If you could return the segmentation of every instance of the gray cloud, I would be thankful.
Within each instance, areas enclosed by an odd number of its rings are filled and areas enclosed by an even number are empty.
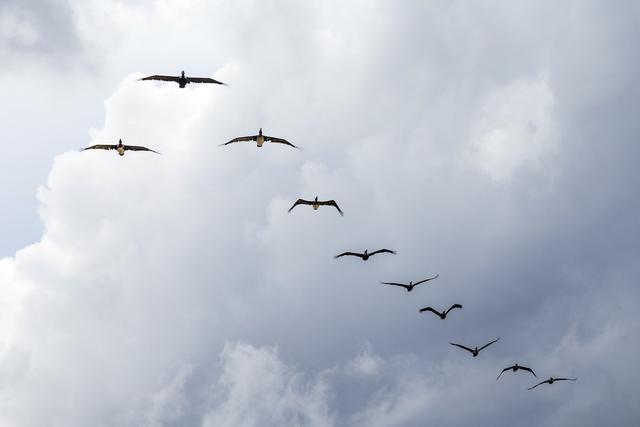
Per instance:
[[[171,46],[149,43],[149,53],[175,49],[195,33],[230,42],[216,59],[203,59],[229,88],[191,88],[137,83],[131,73],[106,101],[104,126],[91,132],[93,138],[143,143],[164,153],[160,156],[68,152],[58,156],[38,197],[45,231],[41,241],[0,262],[0,330],[1,422],[13,425],[41,425],[53,420],[65,425],[352,425],[496,424],[503,425],[630,425],[639,417],[632,398],[638,378],[633,362],[640,324],[635,314],[638,201],[635,132],[632,104],[638,54],[626,41],[634,36],[633,13],[584,3],[577,5],[518,2],[495,9],[457,4],[280,7],[284,3],[209,6],[195,3],[190,8],[115,9],[113,21],[98,23],[128,41],[157,34],[165,42],[169,15],[183,14],[169,27],[180,41]],[[304,147],[301,153],[281,147],[216,146],[232,137],[261,127]],[[515,362],[531,365],[541,377],[571,375],[579,381],[526,391],[532,380],[516,373],[494,381],[499,370]],[[287,210],[295,197],[335,197],[346,213],[343,218],[330,211]],[[398,254],[363,262],[331,258],[337,252],[390,245]],[[415,280],[438,272],[440,279],[410,294],[379,285],[380,280]],[[416,312],[422,305],[446,306],[456,301],[465,307],[443,322]],[[478,345],[498,335],[502,340],[475,359],[448,345],[449,341]],[[82,28],[90,28],[104,6],[95,5],[76,12]],[[124,42],[113,49],[110,61],[126,62],[139,50]],[[195,58],[203,52],[194,48],[180,58]]]

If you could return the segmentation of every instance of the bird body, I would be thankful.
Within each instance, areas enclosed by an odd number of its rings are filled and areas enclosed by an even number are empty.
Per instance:
[[[265,142],[279,143],[283,144],[288,145],[294,148],[299,149],[300,148],[286,140],[281,138],[274,137],[268,136],[263,134],[262,128],[260,128],[258,134],[256,135],[237,137],[223,144],[220,146],[225,146],[233,143],[247,141],[255,141],[258,148],[262,147]]]
[[[310,201],[302,199],[298,199],[288,211],[291,212],[296,206],[301,205],[311,205],[314,210],[318,210],[319,206],[332,206],[336,208],[340,214],[340,215],[344,215],[342,211],[334,200],[319,201],[317,195],[314,200]]]
[[[552,384],[557,381],[575,381],[578,379],[576,378],[556,378],[550,377],[549,379],[541,382],[529,388],[528,389],[528,390],[532,390],[540,385],[547,383],[551,385]]]
[[[463,308],[463,306],[459,304],[453,304],[449,309],[445,311],[439,312],[431,307],[425,307],[419,310],[419,312],[422,312],[429,311],[435,314],[440,317],[441,320],[444,320],[447,316],[448,313],[452,310],[456,308],[461,309]]]
[[[99,144],[87,147],[82,150],[83,151],[95,149],[111,150],[115,150],[120,156],[124,156],[126,151],[149,151],[157,154],[161,154],[156,151],[142,146],[127,145],[123,144],[121,138],[118,143],[113,145],[109,144]]]
[[[363,261],[367,261],[371,256],[381,253],[387,253],[396,254],[396,252],[388,249],[380,249],[370,253],[366,250],[362,253],[349,252],[345,252],[338,255],[334,256],[335,259],[345,256],[353,256],[361,258]]]
[[[194,83],[213,83],[223,85],[227,85],[224,83],[211,78],[199,77],[187,77],[184,71],[181,71],[181,75],[179,76],[153,75],[139,79],[140,80],[149,80],[168,81],[172,81],[178,83],[180,88],[185,88],[187,84]]]
[[[401,287],[406,288],[407,292],[411,292],[415,286],[435,279],[439,277],[439,274],[436,276],[419,281],[415,283],[411,281],[407,284],[392,282],[380,282],[383,284],[393,286]]]
[[[478,356],[480,351],[498,341],[500,339],[498,336],[498,338],[490,342],[479,348],[476,345],[476,347],[472,349],[468,347],[458,344],[454,343],[450,343],[451,345],[456,346],[465,350],[471,353],[472,353],[473,357],[477,357]]]
[[[513,370],[511,371],[516,372],[519,370],[522,370],[527,371],[534,375],[534,377],[538,377],[537,376],[534,371],[530,368],[523,366],[521,366],[516,363],[514,365],[503,369],[500,373],[496,379],[497,381],[503,373],[509,370]]]

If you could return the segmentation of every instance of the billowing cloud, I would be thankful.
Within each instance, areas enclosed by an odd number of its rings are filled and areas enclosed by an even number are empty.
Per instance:
[[[630,102],[638,53],[623,42],[634,29],[623,10],[521,2],[490,13],[485,7],[442,4],[391,5],[383,3],[290,6],[248,2],[238,5],[167,1],[136,5],[95,2],[72,5],[82,44],[105,52],[106,75],[120,69],[119,81],[104,102],[104,118],[78,146],[121,138],[127,143],[148,146],[163,154],[66,151],[56,156],[47,179],[37,193],[43,237],[0,263],[0,425],[152,425],[421,425],[425,424],[580,425],[630,424],[639,417],[633,399],[639,323],[634,308],[639,207],[635,167],[637,119],[620,105]],[[145,72],[169,72],[183,62],[231,84],[227,87],[188,87],[137,81]],[[541,378],[569,374],[579,381],[527,390],[532,378],[516,372],[494,381],[499,370],[515,362],[532,366]],[[254,133],[259,127],[303,147],[239,145],[218,147],[232,137]],[[287,209],[297,197],[334,197],[346,213],[342,218],[334,210]],[[341,251],[391,247],[399,252],[366,261],[332,258]],[[414,281],[436,273],[441,277],[410,292],[380,285],[380,280]],[[420,306],[446,307],[455,302],[465,307],[445,321],[418,313]],[[502,339],[475,358],[449,345],[450,341],[476,346],[498,336]],[[141,44],[148,45],[149,60],[141,58]],[[616,71],[615,80],[594,78]],[[586,44],[599,56],[584,54]]]

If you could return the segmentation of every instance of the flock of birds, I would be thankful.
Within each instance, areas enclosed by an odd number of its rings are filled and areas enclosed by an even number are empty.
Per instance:
[[[152,80],[177,82],[180,88],[185,88],[188,83],[209,83],[223,85],[227,84],[211,78],[197,77],[187,77],[183,70],[179,76],[154,75],[138,79],[143,81]],[[296,149],[300,149],[286,139],[264,135],[261,127],[257,135],[236,137],[220,146],[226,146],[234,143],[252,141],[256,142],[257,147],[262,147],[265,142],[284,144]],[[125,145],[120,138],[118,144],[98,144],[87,147],[82,150],[114,150],[123,157],[126,151],[146,151],[161,154],[154,150],[143,146]],[[300,205],[309,205],[316,211],[322,206],[334,207],[342,217],[344,214],[335,200],[320,201],[317,196],[312,200],[298,199],[291,207],[288,212]],[[336,255],[336,259],[347,256],[359,257],[362,261],[366,261],[371,257],[378,254],[397,254],[392,250],[383,248],[370,252],[365,249],[363,253],[347,251]],[[455,309],[462,309],[463,305],[455,303],[446,310],[439,311],[430,306],[419,309],[420,313],[431,312],[442,320],[446,319],[448,314]],[[439,275],[415,282],[411,282],[407,284],[394,282],[380,282],[385,285],[405,288],[407,292],[411,292],[415,286],[437,279]],[[472,348],[456,343],[449,344],[469,352],[473,357],[477,357],[481,351],[499,341],[499,337],[480,347],[476,346]],[[498,374],[496,381],[507,371],[516,372],[520,370],[528,372],[537,377],[532,368],[516,364],[505,368]],[[552,384],[558,381],[576,381],[578,378],[554,377],[547,379],[527,388],[531,390],[543,384]]]

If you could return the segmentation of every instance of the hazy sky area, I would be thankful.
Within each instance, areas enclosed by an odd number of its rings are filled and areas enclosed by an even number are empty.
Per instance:
[[[0,125],[3,149],[0,163],[0,426],[216,426],[639,426],[640,277],[640,121],[638,117],[640,62],[640,2],[626,1],[257,1],[164,0],[160,1],[0,0]],[[181,71],[229,83],[228,87],[136,81],[149,74],[177,74]],[[303,148],[247,143],[218,147],[233,137],[255,134],[260,127]],[[78,151],[89,144],[119,140],[163,153]],[[333,209],[289,208],[298,197],[310,198],[335,198],[345,213],[343,218]],[[397,255],[333,259],[336,253],[385,247],[397,250]],[[441,277],[410,292],[381,285],[380,281],[413,282],[437,274]],[[447,308],[456,302],[465,306],[442,321],[419,307]],[[448,342],[477,346],[502,338],[475,358]],[[535,369],[538,379],[525,372],[497,374],[515,362]],[[527,388],[551,376],[579,380]]]

